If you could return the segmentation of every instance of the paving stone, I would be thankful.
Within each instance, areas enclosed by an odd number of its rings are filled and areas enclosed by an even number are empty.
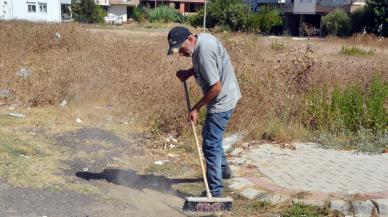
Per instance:
[[[384,215],[388,216],[388,199],[377,199],[373,201],[377,202],[380,210],[380,216]]]
[[[249,199],[250,200],[254,199],[255,198],[259,195],[260,192],[252,188],[248,188],[246,189],[239,193],[239,194],[245,198]]]
[[[241,153],[241,157],[248,156],[249,162],[257,167],[259,171],[279,186],[290,189],[300,189],[306,191],[317,191],[329,193],[340,192],[349,194],[360,193],[375,193],[388,191],[387,176],[388,172],[388,168],[381,165],[388,165],[388,155],[371,155],[346,151],[339,151],[322,149],[319,145],[309,144],[296,144],[296,150],[282,149],[273,145],[267,144],[256,147],[252,147],[249,151]],[[236,163],[245,163],[241,159]],[[369,179],[373,175],[373,180]]]
[[[318,206],[319,207],[323,207],[325,204],[325,202],[320,200],[308,199],[292,199],[292,201],[296,203],[297,202],[308,205]]]
[[[355,213],[357,217],[370,217],[372,210],[374,207],[374,206],[371,201],[366,201],[362,202],[356,202],[354,203]]]
[[[243,150],[242,148],[236,148],[231,152],[231,156],[237,156],[244,151]]]
[[[270,202],[273,204],[278,204],[286,202],[291,200],[292,199],[288,196],[284,194],[270,194]]]
[[[230,182],[229,188],[231,188],[233,190],[240,190],[244,188],[253,186],[255,184],[251,182],[251,181],[246,178],[242,177],[235,177],[237,178],[233,178]]]

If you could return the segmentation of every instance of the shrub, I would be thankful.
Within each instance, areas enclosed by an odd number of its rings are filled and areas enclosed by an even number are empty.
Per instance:
[[[231,30],[235,31],[243,29],[245,24],[245,18],[250,11],[249,7],[240,0],[213,0],[209,2],[207,9],[206,24],[206,28],[213,28],[217,26],[229,26]],[[197,14],[193,16],[189,19],[191,25],[195,27],[201,26],[203,23],[204,11],[200,10]]]
[[[267,7],[263,7],[258,14],[260,18],[259,19],[259,24],[261,32],[269,33],[273,32],[274,28],[281,26],[283,23],[281,14],[279,10],[275,9],[271,9]]]
[[[143,7],[139,6],[138,6],[133,9],[132,14],[133,19],[140,23],[145,22],[146,18],[147,20],[147,15],[146,11]]]
[[[150,22],[161,22],[165,23],[172,22],[183,22],[183,16],[175,9],[168,6],[160,6],[153,10],[150,10],[149,13],[149,18]]]
[[[71,8],[72,10],[72,14],[74,19],[79,22],[92,23],[102,23],[104,22],[104,18],[106,15],[105,11],[92,0],[81,0],[78,4],[78,1],[72,0]]]
[[[346,36],[349,34],[350,30],[350,19],[348,15],[344,10],[340,9],[336,9],[336,10],[322,17],[322,25],[324,29],[324,31],[334,36]]]
[[[361,48],[358,48],[354,46],[350,47],[344,46],[342,46],[339,52],[340,54],[354,56],[365,56],[372,55],[376,52],[375,51],[374,49],[365,50]]]

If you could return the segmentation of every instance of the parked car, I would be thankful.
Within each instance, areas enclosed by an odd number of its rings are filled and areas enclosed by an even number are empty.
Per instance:
[[[105,23],[108,24],[117,25],[121,25],[123,22],[123,20],[122,16],[117,16],[109,15],[110,16],[106,16],[104,19]]]

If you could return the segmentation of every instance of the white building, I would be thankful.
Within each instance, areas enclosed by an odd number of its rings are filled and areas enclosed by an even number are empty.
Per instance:
[[[62,22],[62,12],[61,7],[71,4],[71,0],[0,0],[0,19],[9,20],[25,20],[32,21],[55,22]]]

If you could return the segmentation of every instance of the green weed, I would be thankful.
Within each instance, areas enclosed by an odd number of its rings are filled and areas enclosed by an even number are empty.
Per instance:
[[[375,54],[375,49],[371,49],[367,50],[353,46],[351,47],[346,46],[342,46],[339,52],[339,53],[343,55],[356,56],[370,56]]]

